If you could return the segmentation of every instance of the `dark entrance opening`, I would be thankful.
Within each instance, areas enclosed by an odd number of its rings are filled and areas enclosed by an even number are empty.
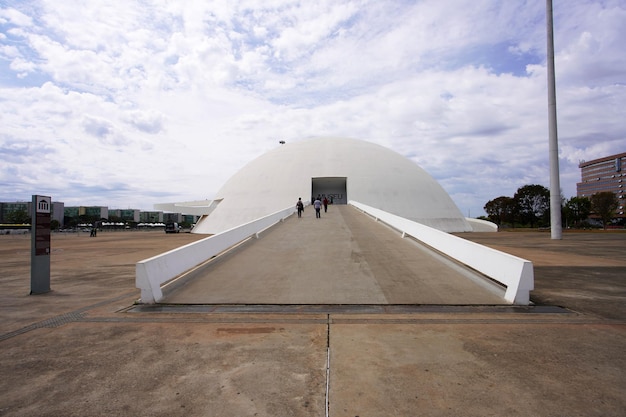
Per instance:
[[[320,177],[318,178],[312,178],[312,202],[317,196],[326,197],[334,204],[347,204],[348,200],[347,195],[347,177]]]

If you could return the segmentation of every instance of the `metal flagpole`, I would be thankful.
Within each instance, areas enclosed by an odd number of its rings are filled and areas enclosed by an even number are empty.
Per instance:
[[[555,80],[554,50],[553,21],[552,0],[546,0],[547,40],[547,62],[548,96],[549,128],[549,149],[550,171],[550,208],[551,230],[551,238],[555,240],[562,240],[561,207],[561,198],[559,172],[557,124]]]

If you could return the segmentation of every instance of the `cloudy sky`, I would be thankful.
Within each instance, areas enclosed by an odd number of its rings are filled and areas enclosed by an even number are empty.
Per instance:
[[[502,195],[512,196],[519,187],[530,183],[549,186],[545,0],[317,0],[179,0],[0,0],[0,201],[30,201],[32,194],[43,194],[69,205],[103,205],[112,208],[152,209],[155,203],[210,199],[234,172],[283,141],[293,142],[316,136],[345,136],[381,144],[413,160],[441,183],[465,215],[481,216],[485,202]],[[579,162],[626,151],[626,0],[554,0],[557,99],[561,185],[565,197],[575,196],[580,175]]]

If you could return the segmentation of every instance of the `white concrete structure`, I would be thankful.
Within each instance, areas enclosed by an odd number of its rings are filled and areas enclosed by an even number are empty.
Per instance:
[[[305,202],[320,194],[332,197],[335,204],[345,204],[351,199],[367,205],[446,232],[464,232],[473,230],[445,190],[427,173],[412,161],[393,151],[379,145],[359,140],[342,138],[316,138],[282,145],[252,161],[230,178],[217,194],[212,205],[210,214],[202,216],[194,228],[193,233],[215,234],[263,217],[296,203],[299,196]]]
[[[498,232],[498,225],[492,222],[480,219],[470,218],[466,218],[471,227],[473,232]]]
[[[202,200],[200,201],[194,201],[175,203],[163,203],[154,205],[155,209],[174,213],[179,212],[183,214],[201,216],[210,214],[219,203],[217,200]]]
[[[466,240],[430,227],[354,201],[349,202],[358,209],[402,232],[402,237],[409,235],[453,259],[478,271],[505,287],[504,301],[514,304],[529,305],[529,293],[534,287],[534,277],[532,262]],[[141,303],[158,303],[163,297],[163,288],[180,276],[243,241],[252,237],[258,237],[259,233],[285,219],[294,213],[294,207],[288,207],[264,217],[145,260],[136,263],[136,287],[141,289]]]
[[[423,225],[360,203],[351,201],[350,203],[360,210],[400,231],[403,237],[409,235],[455,260],[483,274],[506,287],[504,298],[508,303],[523,305],[528,305],[530,301],[530,291],[534,289],[534,270],[532,262],[458,237]]]
[[[282,221],[294,213],[294,207],[289,207],[264,217],[228,230],[221,233],[180,247],[156,256],[141,261],[136,264],[136,287],[141,289],[141,302],[146,303],[154,303],[160,301],[163,297],[162,286],[181,274],[198,266],[227,249],[232,247],[243,241],[252,237],[257,237],[260,232]]]

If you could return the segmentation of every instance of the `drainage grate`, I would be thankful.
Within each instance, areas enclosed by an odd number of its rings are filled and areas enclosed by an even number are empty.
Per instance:
[[[262,304],[258,305],[242,304],[139,304],[127,309],[126,312],[133,313],[281,313],[304,314],[405,314],[428,313],[497,313],[520,314],[572,314],[572,311],[562,307],[554,306],[538,306],[534,305],[528,306],[504,305],[375,305],[321,304],[317,305],[305,304]]]
[[[84,313],[80,312],[71,312],[65,314],[41,321],[22,328],[12,332],[6,333],[0,336],[0,341],[2,341],[25,333],[39,328],[55,328],[63,325],[69,323],[80,321],[84,320]]]
[[[53,328],[58,327],[65,324],[73,322],[80,321],[84,318],[84,313],[80,312],[71,312],[65,314],[48,319],[38,323],[34,324],[35,328]]]

